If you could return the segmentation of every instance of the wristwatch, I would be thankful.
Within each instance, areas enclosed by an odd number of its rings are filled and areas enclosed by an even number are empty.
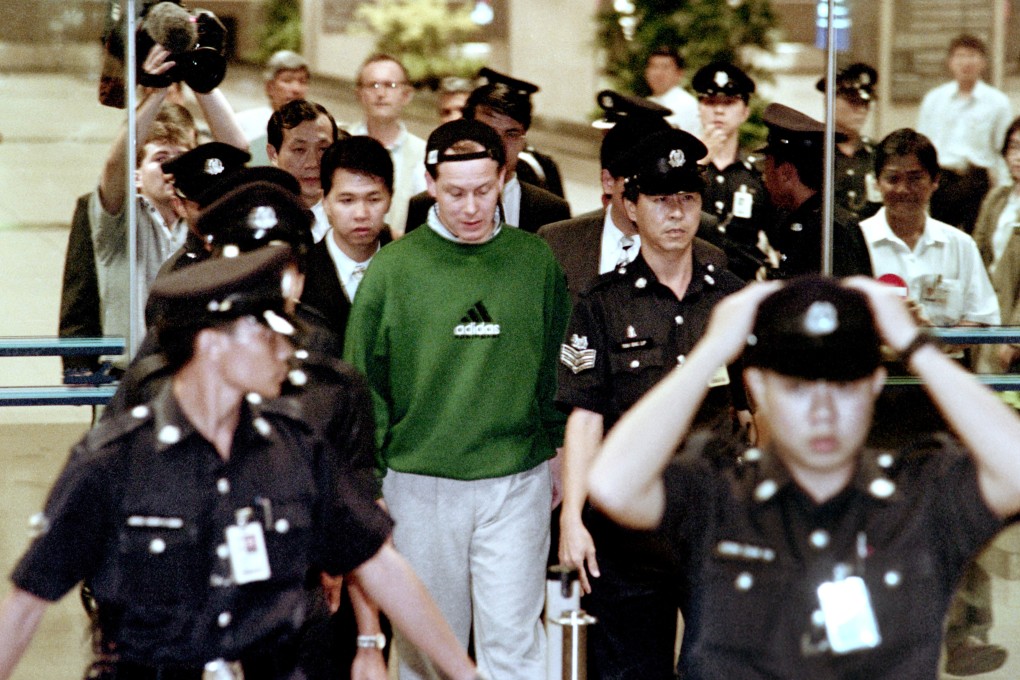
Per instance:
[[[385,648],[386,644],[386,637],[382,632],[372,635],[358,635],[356,642],[358,648],[375,649],[381,650]]]

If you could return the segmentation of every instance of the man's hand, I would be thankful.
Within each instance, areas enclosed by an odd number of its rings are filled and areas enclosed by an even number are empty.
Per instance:
[[[323,595],[326,601],[330,614],[334,614],[338,610],[342,596],[343,576],[331,576],[325,572],[321,572],[320,579]]]
[[[857,289],[867,297],[879,333],[883,341],[896,352],[900,352],[910,344],[920,331],[914,315],[902,298],[893,288],[868,277],[853,277],[845,281],[847,287]]]
[[[351,680],[388,680],[388,673],[382,649],[358,648],[351,669]]]
[[[725,132],[720,128],[713,125],[704,131],[704,139],[702,140],[707,149],[707,155],[698,163],[706,166],[712,162],[722,150],[727,138]]]
[[[741,290],[726,297],[714,307],[708,326],[699,345],[709,347],[722,355],[720,365],[729,365],[743,352],[748,337],[751,333],[759,305],[763,300],[781,287],[783,283],[776,281],[751,283]]]
[[[595,578],[600,576],[593,539],[579,517],[568,517],[562,514],[560,525],[560,538],[558,552],[560,564],[577,570],[579,577],[579,582],[585,594],[590,594],[592,590],[588,574]]]
[[[170,56],[170,52],[160,44],[155,44],[150,50],[142,66],[143,71],[151,75],[161,75],[165,73],[175,66],[176,62],[166,60]],[[167,89],[165,88],[150,88],[153,89]]]

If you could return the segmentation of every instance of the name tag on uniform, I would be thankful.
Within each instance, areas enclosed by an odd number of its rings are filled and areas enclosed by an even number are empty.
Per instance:
[[[747,191],[746,185],[741,185],[738,191],[733,194],[733,203],[732,212],[735,218],[749,219],[752,217],[753,203],[753,197],[751,193]]]
[[[874,172],[868,172],[865,176],[866,197],[868,202],[873,203],[882,203],[883,199],[877,184],[877,180]]]
[[[948,288],[941,275],[926,275],[921,277],[921,289],[920,298],[922,302],[940,305],[947,305],[949,294]]]
[[[231,525],[226,528],[226,536],[233,579],[237,585],[266,580],[271,574],[267,550],[261,522],[248,522],[242,525]]]
[[[720,366],[708,381],[708,387],[711,388],[722,386],[730,384],[730,380],[726,366]]]
[[[817,590],[821,610],[824,616],[826,635],[831,649],[834,653],[843,654],[859,650],[877,647],[881,640],[866,584],[861,577],[852,576],[840,580],[822,583]]]

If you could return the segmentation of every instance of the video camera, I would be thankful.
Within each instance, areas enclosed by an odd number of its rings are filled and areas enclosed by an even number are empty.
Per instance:
[[[207,93],[220,84],[226,75],[225,41],[226,30],[223,24],[211,11],[200,9],[190,11],[178,0],[145,0],[139,14],[135,40],[138,83],[144,86],[162,88],[176,82],[183,82],[199,93]],[[105,57],[99,87],[99,100],[104,105],[119,108],[125,107],[125,74],[124,69],[125,47],[123,39],[125,21],[118,0],[111,0],[110,11],[104,36]],[[164,74],[151,75],[143,71],[142,66],[151,48],[158,43],[171,53],[167,60],[175,62],[175,66]]]

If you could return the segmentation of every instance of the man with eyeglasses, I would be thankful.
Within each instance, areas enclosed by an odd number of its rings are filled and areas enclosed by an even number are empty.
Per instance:
[[[406,70],[402,63],[391,55],[378,53],[370,56],[362,65],[357,80],[357,96],[365,117],[364,121],[348,129],[352,135],[367,135],[377,140],[389,151],[394,167],[394,180],[392,202],[385,219],[394,238],[402,237],[407,217],[408,202],[413,195],[426,190],[424,159],[425,155],[425,141],[409,132],[401,119],[401,114],[413,96],[413,90]]]

